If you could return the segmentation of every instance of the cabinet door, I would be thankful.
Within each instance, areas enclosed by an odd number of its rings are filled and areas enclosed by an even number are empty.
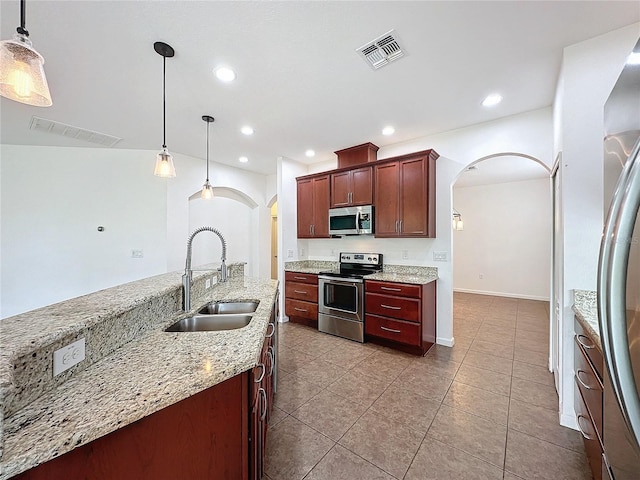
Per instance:
[[[360,205],[371,205],[373,198],[372,167],[365,167],[363,168],[355,169],[351,171],[351,205],[357,206]]]
[[[297,230],[298,238],[310,238],[312,235],[313,213],[313,198],[314,188],[313,179],[305,179],[297,181]]]
[[[393,237],[398,236],[397,229],[398,223],[399,193],[399,166],[397,162],[380,165],[375,167],[375,237]]]
[[[337,173],[331,175],[331,208],[344,207],[350,205],[351,181],[351,171]]]
[[[328,212],[330,204],[330,188],[329,175],[327,175],[313,179],[313,237],[329,238],[329,221]]]
[[[428,236],[427,211],[428,211],[427,194],[426,157],[421,157],[416,159],[401,161],[399,165],[400,198],[399,213],[400,224],[399,228],[400,236]]]

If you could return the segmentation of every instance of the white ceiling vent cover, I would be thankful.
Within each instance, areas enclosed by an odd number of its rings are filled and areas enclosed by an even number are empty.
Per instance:
[[[356,50],[374,70],[386,65],[393,61],[405,56],[405,52],[400,46],[399,40],[395,30],[392,30],[364,45]]]
[[[122,138],[117,137],[93,131],[38,117],[34,115],[31,120],[29,128],[33,130],[45,132],[63,136],[101,145],[108,147],[114,147]]]

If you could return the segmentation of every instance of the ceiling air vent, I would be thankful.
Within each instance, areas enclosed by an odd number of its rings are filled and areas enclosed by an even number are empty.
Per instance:
[[[405,54],[404,50],[400,47],[398,37],[394,30],[392,30],[357,49],[358,52],[373,69],[375,70],[390,63],[391,62],[400,58]]]
[[[33,115],[29,128],[33,130],[45,132],[63,136],[101,145],[108,147],[114,147],[122,138],[117,137],[93,131],[38,117]]]

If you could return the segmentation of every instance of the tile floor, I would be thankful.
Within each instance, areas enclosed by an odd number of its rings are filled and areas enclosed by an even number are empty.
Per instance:
[[[370,344],[360,344],[321,333],[307,327],[290,323],[280,324],[280,374],[277,395],[269,429],[265,480],[342,480],[503,479],[512,480],[545,479],[562,480],[591,478],[580,434],[557,424],[557,400],[552,377],[545,366],[548,358],[548,303],[457,293],[454,297],[454,322],[455,348],[434,346],[425,357],[415,357]]]

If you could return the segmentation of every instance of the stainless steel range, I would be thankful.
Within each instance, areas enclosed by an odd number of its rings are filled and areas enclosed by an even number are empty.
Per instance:
[[[340,253],[339,270],[322,272],[318,276],[319,293],[318,306],[318,329],[323,332],[364,343],[364,276],[382,271],[383,254],[373,253]]]

